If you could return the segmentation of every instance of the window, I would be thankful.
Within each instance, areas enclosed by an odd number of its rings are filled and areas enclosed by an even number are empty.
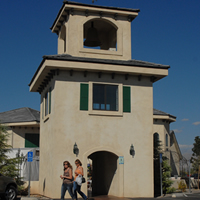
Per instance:
[[[42,117],[46,116],[51,113],[51,91],[52,91],[50,87],[49,90],[45,93],[43,101],[42,110],[43,110]]]
[[[39,134],[32,134],[28,133],[26,134],[25,135],[25,148],[35,147],[39,147]]]
[[[105,110],[114,111],[118,111],[118,86],[116,85],[97,84],[93,84],[93,110]]]
[[[48,115],[48,92],[46,92],[45,97],[45,116]]]
[[[154,133],[154,142],[157,141],[159,141],[159,135],[156,131],[156,133]]]
[[[166,146],[168,146],[168,134],[166,134]]]
[[[80,86],[80,110],[90,111],[89,112],[89,114],[100,115],[111,115],[122,116],[124,111],[125,112],[131,112],[131,87],[129,86],[123,86],[122,84],[118,84],[100,83],[89,82],[89,84],[87,83],[81,83]]]

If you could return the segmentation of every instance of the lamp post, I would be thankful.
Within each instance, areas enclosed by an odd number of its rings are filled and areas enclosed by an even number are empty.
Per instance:
[[[189,160],[189,193],[191,193],[191,185],[190,172],[190,158]]]
[[[162,153],[160,153],[159,159],[160,157],[159,161],[160,159],[160,182],[161,192],[161,196],[163,196],[163,192],[162,181]]]

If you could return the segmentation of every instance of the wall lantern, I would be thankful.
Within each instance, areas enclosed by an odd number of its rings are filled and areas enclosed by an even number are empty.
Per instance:
[[[76,154],[76,158],[78,156],[79,152],[79,150],[77,144],[75,142],[73,149],[73,153]]]
[[[135,152],[133,144],[131,144],[130,149],[130,156],[131,154],[133,158],[135,154]]]

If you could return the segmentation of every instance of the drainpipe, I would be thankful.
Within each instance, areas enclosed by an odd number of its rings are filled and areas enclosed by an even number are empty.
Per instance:
[[[191,193],[191,185],[190,172],[190,159],[189,161],[189,193]]]

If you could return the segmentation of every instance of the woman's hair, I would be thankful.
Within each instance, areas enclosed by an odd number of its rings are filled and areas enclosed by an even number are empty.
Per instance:
[[[63,164],[64,167],[64,164],[67,164],[69,168],[73,169],[72,168],[72,165],[68,162],[70,161],[64,161]],[[65,166],[64,169],[65,171]]]
[[[75,163],[77,162],[81,167],[82,165],[82,164],[80,160],[78,159],[77,160],[76,158]]]

